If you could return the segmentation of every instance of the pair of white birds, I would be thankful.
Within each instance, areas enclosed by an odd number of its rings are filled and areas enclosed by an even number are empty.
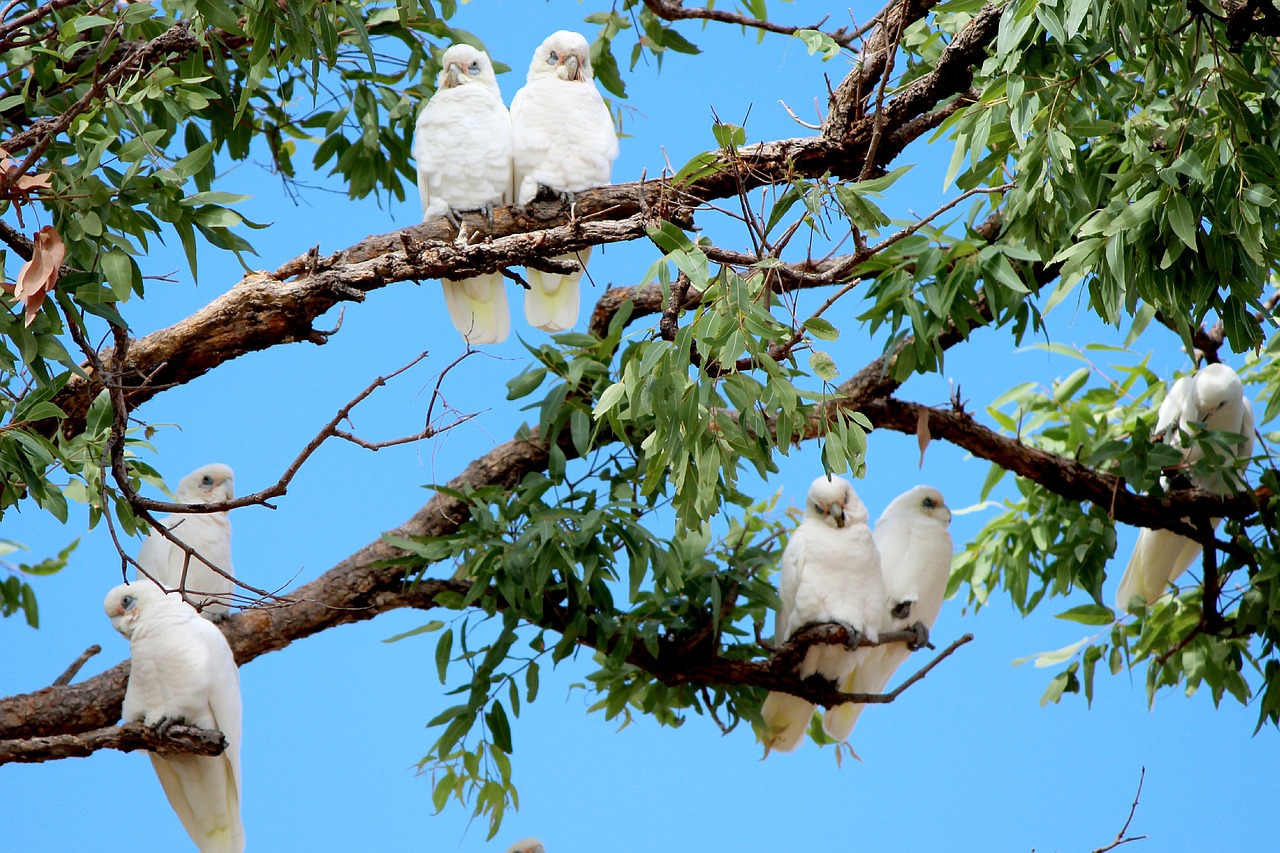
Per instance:
[[[505,107],[488,54],[467,44],[456,44],[444,52],[436,91],[417,118],[413,150],[425,220],[467,210],[484,210],[513,201],[526,206],[537,194],[540,185],[563,195],[610,183],[611,166],[620,149],[610,114],[593,80],[588,43],[581,34],[562,30],[552,34],[535,50],[524,87],[514,96],[510,111]],[[451,321],[470,344],[499,343],[507,338],[511,326],[503,275],[497,272],[458,280],[441,280]],[[525,297],[526,318],[531,325],[553,333],[573,328],[579,313],[579,282],[583,273],[558,274],[525,268],[529,288]],[[554,258],[586,267],[590,249]]]
[[[1223,495],[1236,491],[1245,484],[1240,470],[1252,455],[1255,433],[1252,405],[1244,395],[1243,384],[1234,369],[1216,362],[1177,380],[1159,407],[1154,434],[1172,446],[1183,449],[1183,464],[1189,467],[1202,460],[1204,453],[1196,443],[1186,444],[1182,435],[1195,435],[1197,423],[1208,429],[1240,436],[1239,440],[1227,445],[1224,469],[1209,476],[1190,478],[1195,486]],[[1201,544],[1169,531],[1143,528],[1116,593],[1116,609],[1124,613],[1133,599],[1139,597],[1146,603],[1155,602],[1201,553]],[[1222,519],[1212,519],[1215,530]],[[1162,478],[1163,485],[1169,486],[1168,478]]]
[[[853,637],[876,641],[880,633],[917,626],[932,628],[942,605],[951,566],[953,545],[949,530],[951,512],[937,488],[918,485],[892,501],[877,521],[874,532],[868,526],[869,513],[849,482],[839,477],[820,477],[809,486],[804,520],[790,538],[782,556],[775,640],[780,645],[806,626],[823,623],[843,624]],[[802,679],[818,673],[838,685],[843,692],[880,693],[910,652],[903,642],[855,649],[821,644],[810,647],[796,674]],[[770,692],[762,708],[766,754],[772,750],[791,752],[800,744],[816,708],[811,702],[789,694]],[[847,740],[864,705],[848,703],[826,711],[823,717],[823,729],[837,741]]]
[[[228,746],[220,756],[150,753],[151,762],[172,808],[201,853],[240,853],[246,845],[240,811],[242,716],[238,672],[231,648],[214,622],[228,613],[232,588],[231,531],[227,513],[172,514],[158,521],[199,556],[191,555],[154,530],[141,548],[136,561],[156,583],[142,575],[109,591],[103,606],[114,627],[130,641],[131,669],[123,704],[123,722],[141,721],[150,726],[180,723],[223,732]],[[217,463],[201,467],[181,480],[174,496],[182,504],[208,504],[234,498],[234,474],[228,466]]]

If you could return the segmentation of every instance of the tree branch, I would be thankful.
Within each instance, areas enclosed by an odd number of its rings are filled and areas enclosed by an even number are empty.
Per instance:
[[[644,4],[655,16],[669,21],[698,19],[733,24],[769,32],[790,35],[804,29],[819,30],[826,18],[811,26],[794,26],[779,24],[740,13],[703,7],[686,8],[681,0],[644,0]],[[841,27],[825,34],[842,47],[848,47],[857,36],[857,32],[851,32],[845,27]]]
[[[225,738],[221,732],[178,724],[169,727],[163,734],[157,729],[137,721],[129,723],[101,728],[77,734],[65,734],[22,739],[0,741],[0,765],[11,763],[35,763],[74,757],[86,757],[101,749],[114,749],[125,752],[141,749],[161,754],[188,754],[212,756],[221,754],[227,747]]]
[[[1114,475],[1098,472],[1080,463],[1000,434],[978,423],[966,412],[927,407],[890,397],[864,403],[859,409],[877,427],[915,435],[921,411],[927,411],[930,431],[934,439],[942,438],[1071,500],[1088,501],[1106,509],[1114,519],[1136,526],[1170,530],[1197,541],[1204,537],[1186,517],[1223,517],[1242,518],[1256,511],[1258,503],[1271,497],[1267,488],[1230,496],[1221,496],[1202,489],[1178,490],[1161,497],[1138,495],[1128,490],[1121,479]]]

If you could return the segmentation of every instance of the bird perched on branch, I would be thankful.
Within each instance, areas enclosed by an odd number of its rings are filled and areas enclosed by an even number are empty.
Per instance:
[[[875,641],[878,636],[878,613],[884,598],[880,559],[867,523],[868,512],[850,484],[840,477],[821,477],[812,482],[807,496],[805,516],[784,549],[779,586],[780,605],[776,617],[775,643],[782,644],[805,626],[830,622],[844,626],[850,635],[849,647],[821,644],[809,648],[796,674],[802,679],[818,674],[840,685],[861,664],[870,649],[857,647],[863,637]],[[816,706],[806,700],[786,693],[770,692],[762,709],[766,755],[771,749],[789,753],[799,745]]]
[[[226,511],[210,513],[173,513],[159,520],[172,536],[194,551],[191,555],[154,529],[138,552],[137,563],[154,580],[168,590],[180,590],[191,604],[198,607],[205,618],[217,621],[229,612],[234,574],[231,556],[231,528]],[[214,463],[199,468],[182,478],[175,494],[177,502],[187,504],[206,504],[234,499],[234,473],[226,464]]]
[[[166,593],[151,581],[141,580],[112,588],[103,605],[113,627],[130,641],[131,668],[121,712],[125,723],[137,720],[162,729],[177,722],[223,733],[227,748],[218,756],[150,753],[151,762],[170,804],[201,853],[241,853],[246,845],[240,810],[240,756],[242,714],[238,675],[233,653],[220,630],[201,616],[176,593]]]
[[[514,97],[511,108],[514,177],[517,203],[527,206],[542,185],[563,196],[607,183],[619,148],[610,113],[594,83],[588,43],[581,34],[559,30],[547,38],[534,53],[525,86]],[[578,319],[580,271],[563,275],[529,268],[526,272],[530,288],[525,298],[526,316],[531,325],[552,332],[570,329]],[[585,268],[591,250],[585,248],[574,253],[557,256],[555,260],[573,261]]]
[[[1220,494],[1228,494],[1244,486],[1241,469],[1251,455],[1254,442],[1254,421],[1251,403],[1245,397],[1242,383],[1236,372],[1226,365],[1214,363],[1176,381],[1159,408],[1154,434],[1172,446],[1183,449],[1183,464],[1190,467],[1204,458],[1204,451],[1198,443],[1184,444],[1183,433],[1194,436],[1200,428],[1239,435],[1225,450],[1224,468],[1202,478],[1190,474],[1193,485]],[[1169,531],[1143,528],[1140,532],[1134,550],[1116,593],[1116,608],[1125,612],[1132,597],[1140,596],[1148,603],[1155,601],[1185,571],[1201,552],[1201,544]],[[1169,487],[1169,479],[1162,476],[1162,485]],[[1215,529],[1222,519],[1211,519]]]
[[[444,215],[457,222],[457,212],[480,209],[491,215],[492,207],[510,202],[512,167],[511,127],[509,114],[501,96],[489,55],[467,44],[455,44],[444,52],[436,92],[418,115],[413,147],[425,220]],[[492,272],[457,280],[441,279],[446,303],[453,324],[470,344],[498,343],[508,338],[510,323],[508,304],[502,273]]]
[[[939,490],[920,484],[894,499],[877,520],[872,536],[880,557],[885,598],[878,614],[880,634],[914,628],[926,638],[940,611],[949,578],[953,552],[953,542],[948,529],[952,514]],[[896,642],[867,649],[867,656],[841,686],[842,692],[876,694],[881,693],[894,673],[908,657],[911,651],[904,643]],[[848,703],[826,711],[823,718],[824,731],[839,742],[847,739],[865,705]]]

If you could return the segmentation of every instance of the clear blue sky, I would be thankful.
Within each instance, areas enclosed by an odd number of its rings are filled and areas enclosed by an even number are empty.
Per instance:
[[[1012,659],[1075,642],[1087,629],[1051,618],[1051,613],[1085,601],[1080,595],[1023,621],[997,596],[979,615],[949,601],[933,633],[941,645],[969,630],[978,638],[892,705],[868,710],[853,735],[862,762],[836,767],[832,750],[812,747],[766,760],[746,727],[723,737],[712,721],[695,715],[676,731],[642,718],[624,730],[585,710],[594,698],[570,687],[589,671],[589,654],[543,675],[540,699],[514,722],[515,770],[521,806],[491,843],[458,804],[433,817],[429,781],[413,772],[435,736],[423,726],[446,702],[432,663],[434,637],[381,643],[431,617],[402,611],[301,641],[245,666],[244,816],[250,851],[499,851],[525,834],[541,837],[550,852],[799,849],[834,846],[973,851],[1089,851],[1110,841],[1126,817],[1143,765],[1147,782],[1131,831],[1152,836],[1131,850],[1274,850],[1279,823],[1269,782],[1280,765],[1280,741],[1269,727],[1253,737],[1254,709],[1165,693],[1148,712],[1141,675],[1099,676],[1092,711],[1076,697],[1042,710],[1037,701],[1052,671],[1010,666]],[[200,464],[218,460],[233,465],[242,494],[269,485],[333,412],[372,380],[430,349],[431,358],[355,410],[354,429],[367,439],[389,438],[419,430],[434,375],[462,350],[435,283],[394,285],[347,309],[341,332],[324,348],[303,343],[245,357],[145,405],[137,415],[162,427],[153,461],[171,483]],[[504,400],[506,379],[521,369],[526,353],[514,338],[463,365],[444,385],[449,403],[462,411],[485,410],[475,421],[434,441],[373,453],[330,441],[304,469],[276,511],[250,507],[233,513],[236,572],[256,586],[291,588],[318,575],[407,516],[431,496],[423,484],[446,481],[474,457],[511,436],[518,416]],[[812,120],[814,100],[848,68],[844,60],[823,64],[798,42],[685,25],[681,30],[707,52],[701,57],[668,56],[661,71],[643,66],[627,77],[630,113],[614,180],[632,180],[710,147],[711,107],[727,122],[746,122],[751,141],[809,134],[787,117],[778,100]],[[90,758],[0,769],[0,848],[18,851],[172,851],[190,847],[144,756],[104,751]],[[101,611],[102,595],[119,580],[119,563],[104,527],[87,533],[82,512],[64,530],[29,507],[6,518],[3,533],[45,555],[79,534],[85,539],[66,571],[37,583],[43,627],[33,632],[16,617],[0,622],[0,695],[46,686],[90,643],[105,647],[83,675],[115,665],[128,651]],[[246,163],[224,188],[256,192],[245,213],[273,227],[249,234],[269,269],[317,243],[326,253],[419,219],[417,198],[388,208],[313,189],[294,207],[271,176]],[[949,355],[944,377],[913,377],[902,396],[940,405],[954,379],[977,409],[1018,381],[1050,382],[1078,365],[1037,351],[1016,354],[1009,334],[984,330]],[[975,505],[988,464],[935,441],[919,471],[914,438],[878,433],[871,437],[868,477],[855,485],[875,516],[893,496],[921,481],[939,486],[954,509]],[[484,37],[494,57],[515,69],[499,79],[507,100],[519,88],[533,48],[553,29],[580,28],[581,16],[606,3],[477,2],[461,7],[456,23]],[[233,260],[207,253],[195,286],[177,252],[163,250],[144,263],[144,273],[176,271],[176,283],[151,283],[147,302],[126,306],[138,335],[171,324],[223,292],[240,277]],[[902,159],[922,162],[894,191],[894,214],[925,213],[939,203],[950,144],[942,141]],[[584,305],[607,284],[635,284],[652,259],[650,246],[610,246],[594,255]],[[782,474],[757,491],[783,490],[783,504],[797,504],[820,467],[814,447],[781,459]],[[1052,314],[1054,340],[1081,345],[1106,331],[1068,300]],[[882,349],[849,321],[834,355],[847,376]],[[1165,377],[1186,360],[1172,336],[1151,332],[1138,343]],[[812,24],[836,3],[774,3],[775,18]],[[952,529],[958,544],[973,538],[988,512],[956,516]],[[517,314],[512,332],[541,341]],[[1118,559],[1128,554],[1134,531],[1124,529]],[[853,10],[862,21],[876,10],[863,3]]]

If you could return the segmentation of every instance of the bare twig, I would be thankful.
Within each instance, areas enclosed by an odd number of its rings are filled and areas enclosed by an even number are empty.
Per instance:
[[[53,682],[53,686],[60,686],[69,684],[88,661],[94,656],[101,652],[101,647],[95,643],[88,648]]]
[[[792,35],[801,30],[819,30],[826,18],[810,26],[792,26],[772,22],[741,13],[705,7],[686,8],[681,0],[644,0],[645,5],[655,16],[672,21],[694,19],[707,20],[738,25],[759,30],[787,35]],[[848,47],[857,36],[857,32],[850,32],[845,26],[836,30],[824,33],[842,47]]]
[[[1124,823],[1114,840],[1102,847],[1096,849],[1091,853],[1106,853],[1122,845],[1135,841],[1146,839],[1147,835],[1135,836],[1127,836],[1128,830],[1138,806],[1145,776],[1145,766],[1140,771],[1140,778],[1130,810]]]

